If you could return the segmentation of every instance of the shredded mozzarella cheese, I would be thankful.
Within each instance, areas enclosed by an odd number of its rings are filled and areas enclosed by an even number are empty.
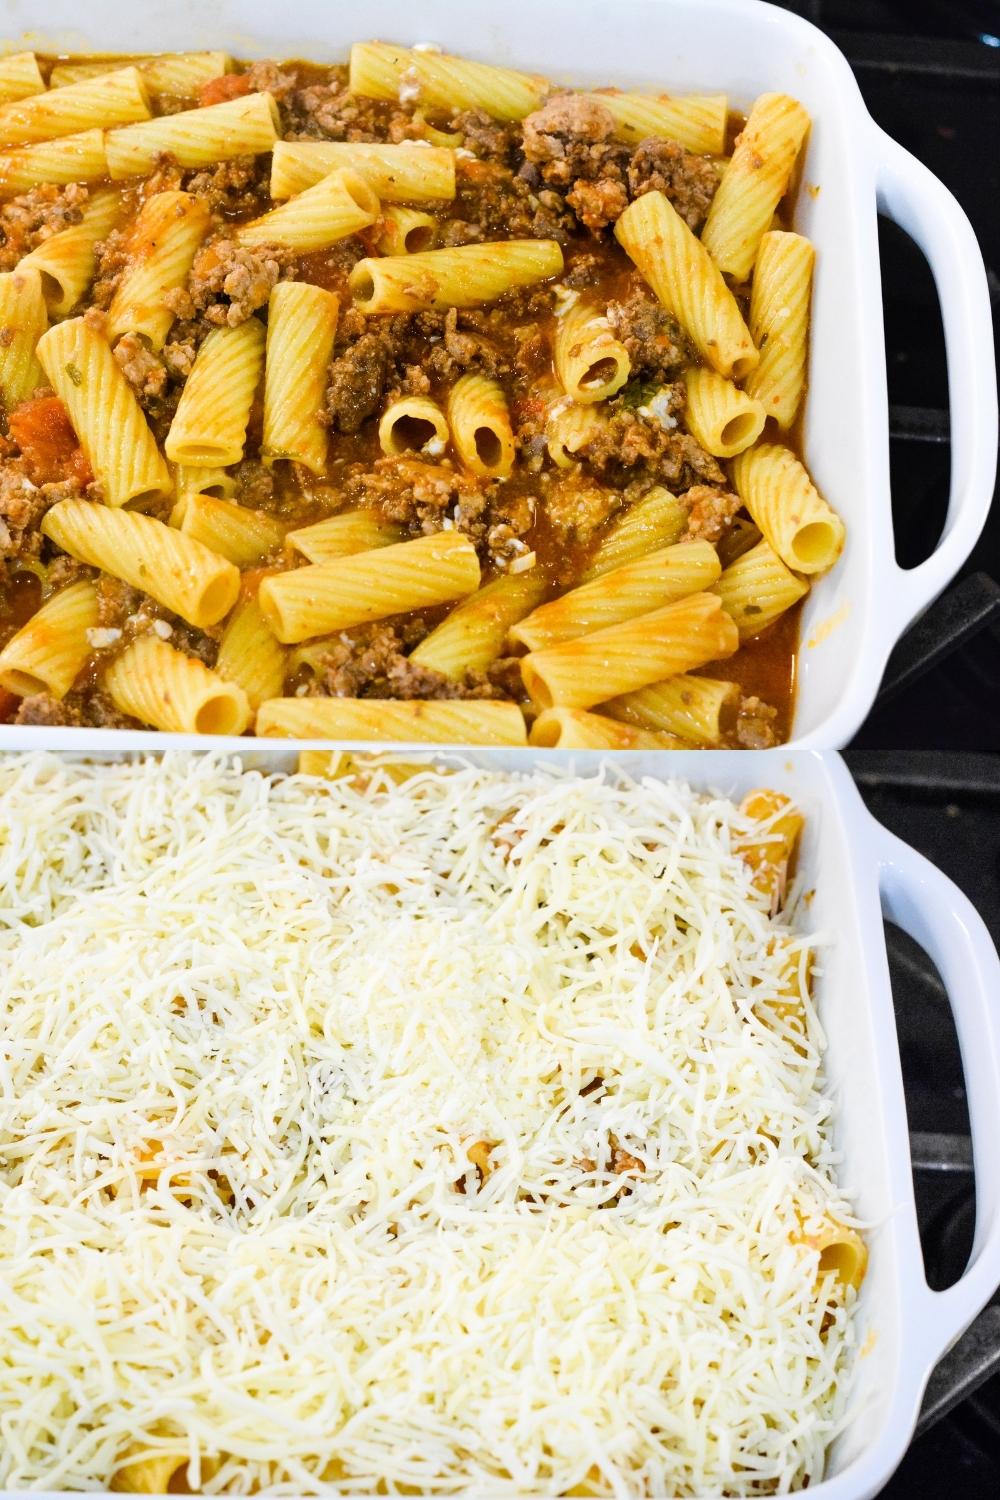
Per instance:
[[[805,1215],[850,1213],[836,1183],[817,1016],[796,1044],[755,1020],[755,1004],[782,993],[788,945],[816,945],[767,913],[735,845],[750,827],[732,803],[673,784],[605,776],[419,770],[399,785],[384,771],[337,781],[264,775],[216,754],[85,765],[37,753],[0,757],[0,1432],[0,1487],[95,1489],[125,1462],[164,1452],[187,1455],[194,1489],[280,1495],[350,1492],[512,1495],[751,1495],[816,1483],[843,1411],[853,1341],[851,1296],[835,1298],[800,1230]]]

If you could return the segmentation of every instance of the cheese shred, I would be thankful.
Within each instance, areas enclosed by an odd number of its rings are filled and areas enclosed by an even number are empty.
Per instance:
[[[813,1223],[853,1220],[837,1181],[819,1021],[808,998],[800,1031],[760,1019],[787,992],[790,952],[806,974],[822,938],[770,913],[739,850],[754,828],[730,801],[670,781],[418,767],[401,782],[379,769],[338,780],[263,774],[215,753],[87,764],[33,752],[0,759],[0,1488],[92,1489],[134,1482],[134,1465],[175,1455],[192,1490],[256,1494],[759,1495],[817,1483],[844,1412],[854,1348],[854,1294],[823,1269]]]

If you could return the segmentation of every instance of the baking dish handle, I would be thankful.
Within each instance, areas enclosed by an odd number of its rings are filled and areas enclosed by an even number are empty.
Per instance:
[[[962,1277],[944,1292],[926,1291],[925,1318],[917,1336],[927,1349],[928,1362],[937,1361],[966,1328],[1000,1284],[1000,960],[983,920],[965,895],[929,861],[877,824],[875,846],[883,914],[914,938],[937,965],[955,1018],[965,1077],[972,1136],[976,1200],[976,1224],[972,1253]]]
[[[931,171],[878,127],[873,125],[878,210],[898,224],[921,248],[930,266],[940,303],[946,351],[951,431],[951,479],[947,519],[936,549],[926,561],[908,570],[894,566],[891,607],[897,615],[900,632],[935,599],[965,561],[983,528],[991,503],[997,463],[997,391],[989,291],[982,254],[970,222],[956,199]]]

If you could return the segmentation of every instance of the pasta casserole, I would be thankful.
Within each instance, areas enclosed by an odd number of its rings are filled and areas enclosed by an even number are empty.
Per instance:
[[[264,775],[216,754],[81,765],[39,751],[0,758],[0,1003],[5,1043],[0,1082],[0,1487],[161,1493],[749,1496],[795,1491],[822,1478],[826,1448],[845,1419],[865,1247],[835,1169],[821,1021],[810,990],[823,935],[807,931],[793,869],[802,816],[786,797],[761,789],[741,805],[674,783],[535,771],[523,774],[307,751],[297,775]]]
[[[347,65],[234,61],[221,52],[95,59],[11,55],[0,71],[0,721],[326,738],[639,748],[774,745],[791,734],[799,604],[842,552],[845,526],[811,481],[797,438],[806,383],[813,246],[791,223],[809,115],[794,97],[768,92],[737,116],[726,97],[580,89],[424,47],[358,42]]]

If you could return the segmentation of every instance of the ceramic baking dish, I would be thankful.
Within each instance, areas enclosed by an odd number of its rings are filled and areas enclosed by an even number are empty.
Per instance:
[[[344,59],[353,40],[433,41],[483,60],[544,72],[555,80],[667,90],[726,90],[737,107],[768,90],[784,90],[801,99],[813,117],[796,225],[816,243],[818,256],[804,440],[806,457],[818,485],[847,521],[849,542],[839,566],[809,595],[803,622],[794,744],[812,747],[842,746],[853,736],[873,702],[889,652],[907,625],[936,597],[966,559],[985,521],[994,482],[997,439],[996,387],[987,281],[977,242],[961,207],[937,179],[874,124],[844,56],[820,31],[793,15],[754,0],[510,0],[502,4],[471,4],[466,0],[424,0],[417,8],[400,0],[370,0],[363,6],[306,0],[284,7],[267,0],[144,0],[140,6],[93,0],[82,10],[76,0],[7,0],[2,16],[5,46],[83,52],[223,48],[235,55]],[[938,284],[947,352],[952,434],[951,489],[946,526],[934,554],[917,568],[902,571],[895,562],[889,497],[888,420],[876,210],[893,217],[922,246]]]
[[[856,1374],[850,1423],[831,1449],[828,1479],[808,1492],[818,1500],[864,1500],[877,1494],[908,1447],[927,1377],[938,1360],[977,1314],[1000,1281],[1000,962],[981,919],[962,893],[931,864],[872,820],[838,755],[775,752],[637,753],[627,761],[630,774],[657,778],[682,777],[695,786],[739,796],[755,786],[770,786],[794,796],[808,817],[800,867],[812,896],[809,925],[832,936],[817,986],[819,1012],[830,1041],[825,1064],[835,1109],[835,1140],[843,1155],[840,1180],[857,1197],[858,1213],[869,1225],[870,1266],[860,1297]],[[915,937],[937,964],[954,1013],[966,1077],[976,1176],[977,1213],[974,1249],[963,1277],[945,1292],[932,1292],[926,1284],[917,1229],[904,1099],[881,913]],[[458,754],[486,767],[523,770],[537,764],[595,771],[608,758],[592,752],[478,750],[436,753],[442,762]],[[163,737],[99,731],[91,737],[71,731],[70,752],[110,760],[141,750],[164,749]],[[297,749],[230,739],[216,742],[259,769],[295,770]],[[44,748],[49,741],[44,731],[30,727],[23,732],[22,748]],[[204,740],[176,741],[185,748],[204,749]]]

